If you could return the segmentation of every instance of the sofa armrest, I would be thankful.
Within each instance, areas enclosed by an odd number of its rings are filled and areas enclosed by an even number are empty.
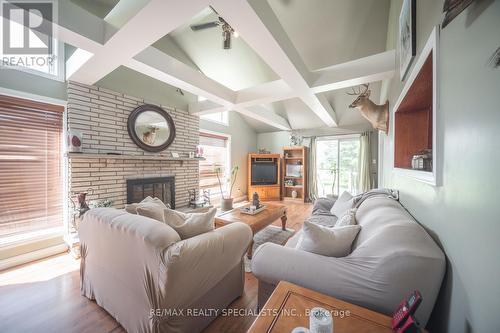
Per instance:
[[[163,263],[165,267],[165,280],[166,308],[181,308],[193,303],[199,296],[203,295],[211,289],[238,265],[242,265],[242,259],[252,239],[252,232],[249,226],[243,223],[235,222],[210,232],[180,241],[166,249],[163,256]],[[242,268],[242,280],[244,272]]]
[[[259,280],[268,284],[275,285],[282,280],[286,281],[336,297],[344,300],[353,301],[357,300],[359,296],[364,297],[357,292],[362,283],[364,268],[353,258],[346,257],[342,258],[327,257],[292,248],[286,247],[271,243],[265,243],[258,248],[253,255],[252,266],[252,272]]]

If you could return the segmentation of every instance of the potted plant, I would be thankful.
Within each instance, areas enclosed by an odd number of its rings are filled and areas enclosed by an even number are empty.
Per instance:
[[[227,197],[224,196],[224,192],[222,188],[222,184],[220,175],[221,171],[221,167],[217,167],[215,170],[217,177],[219,185],[221,196],[221,210],[223,211],[227,211],[233,209],[233,201],[232,192],[236,178],[239,168],[238,166],[234,166],[231,170],[231,172],[230,176],[227,180],[230,184],[230,190]]]

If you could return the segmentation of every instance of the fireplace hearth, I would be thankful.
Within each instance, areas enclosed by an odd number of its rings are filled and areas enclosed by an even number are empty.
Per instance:
[[[141,178],[135,179],[127,179],[127,202],[128,204],[141,201],[148,196],[157,197],[173,209],[175,209],[175,176],[166,176],[162,177]]]

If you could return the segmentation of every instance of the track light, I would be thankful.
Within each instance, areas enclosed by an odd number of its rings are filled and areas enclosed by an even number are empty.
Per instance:
[[[231,39],[233,32],[234,34],[234,29],[227,23],[224,20],[224,24],[222,26],[223,47],[225,49],[231,49]]]
[[[226,49],[231,49],[231,32],[227,31],[223,31],[223,48]]]

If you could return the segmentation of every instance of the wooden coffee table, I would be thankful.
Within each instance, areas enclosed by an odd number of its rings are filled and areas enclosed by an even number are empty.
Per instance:
[[[321,307],[331,311],[334,324],[334,333],[393,333],[390,317],[340,300],[293,284],[285,281],[281,281],[265,305],[247,333],[260,333],[265,332],[269,333],[286,332],[291,332],[294,327],[309,327],[309,322],[308,311],[315,307]]]
[[[235,222],[243,222],[250,226],[254,235],[258,232],[278,219],[281,219],[282,229],[286,231],[286,227],[287,215],[286,217],[287,210],[285,205],[270,203],[262,203],[268,207],[263,211],[255,215],[250,215],[241,213],[239,208],[224,212],[215,218],[215,226],[216,228]],[[253,238],[247,252],[248,259],[252,259]]]

